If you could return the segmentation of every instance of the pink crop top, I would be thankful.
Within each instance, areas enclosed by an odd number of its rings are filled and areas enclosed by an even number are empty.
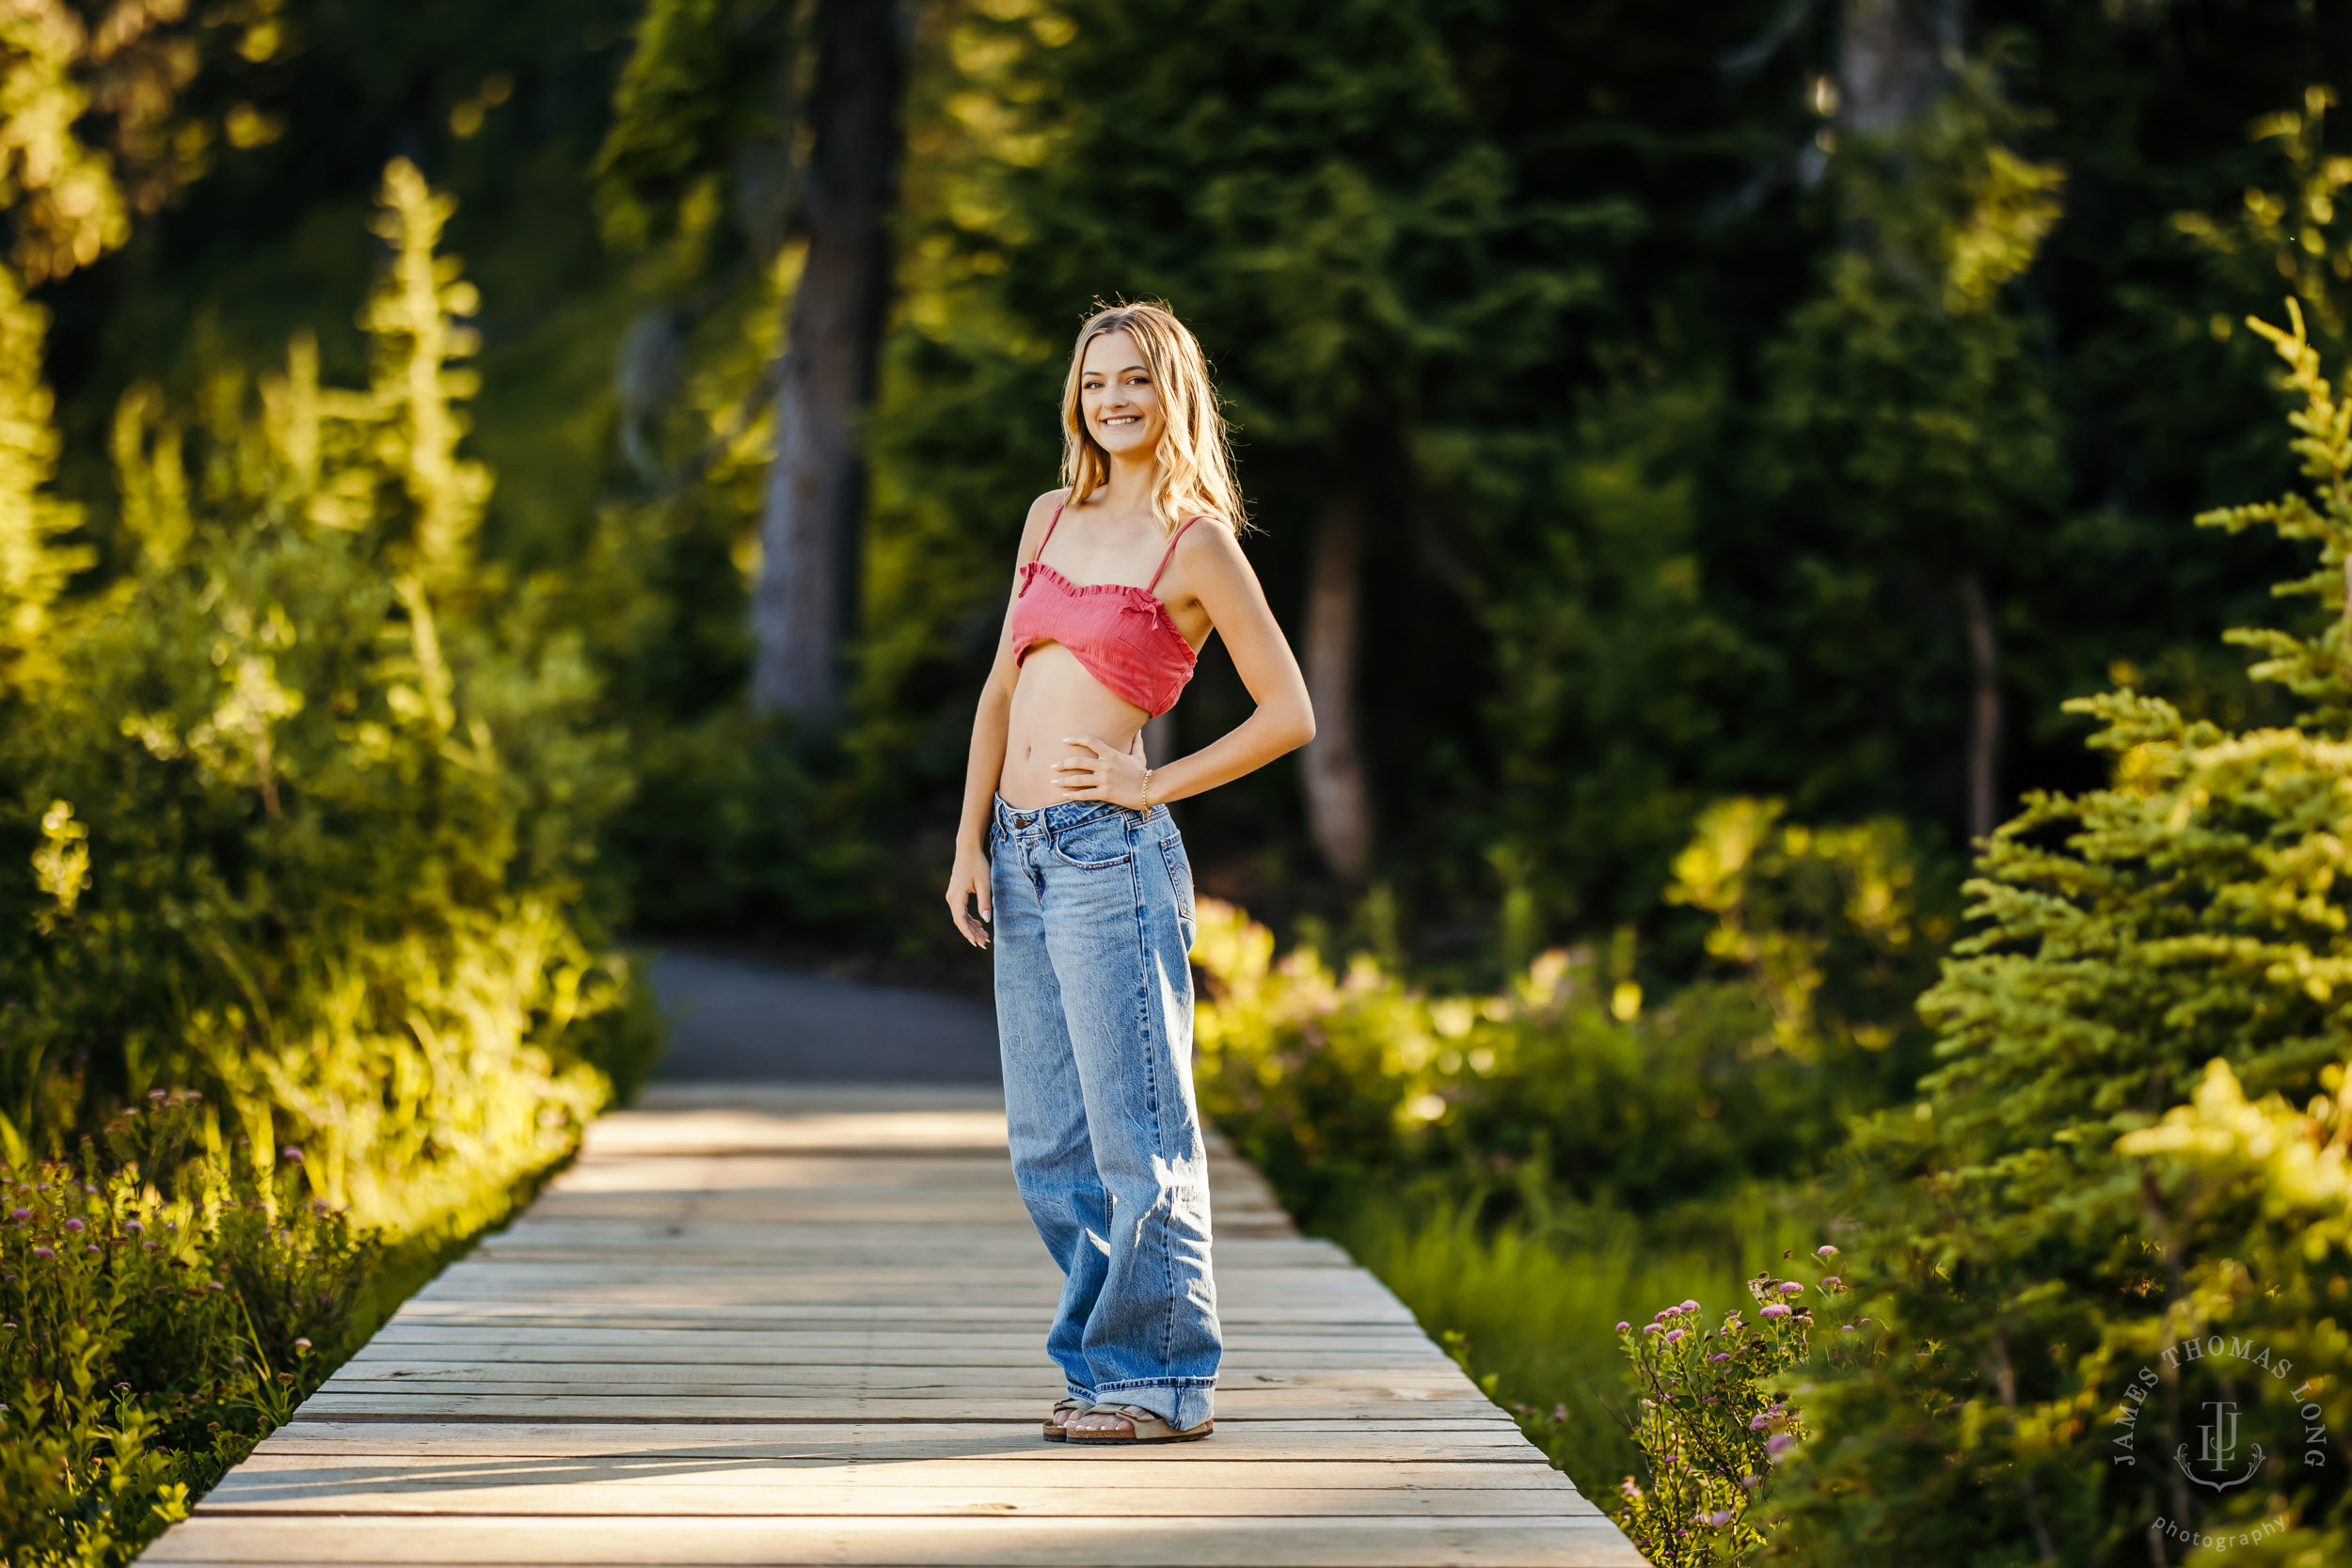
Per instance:
[[[1058,505],[1035,557],[1024,565],[1009,625],[1017,665],[1036,642],[1059,642],[1109,691],[1155,717],[1172,708],[1194,672],[1197,657],[1153,592],[1184,532],[1199,518],[1189,518],[1178,528],[1149,584],[1141,587],[1124,584],[1073,584],[1041,559],[1062,513]]]

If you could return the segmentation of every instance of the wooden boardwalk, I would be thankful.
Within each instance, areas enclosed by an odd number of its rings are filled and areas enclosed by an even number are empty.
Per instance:
[[[1627,1541],[1423,1336],[1396,1298],[1328,1243],[1298,1237],[1255,1172],[1220,1148],[1213,1162],[1218,1284],[1228,1346],[1213,1438],[1198,1444],[1109,1450],[1042,1442],[1036,1426],[1061,1388],[1041,1342],[1059,1281],[1022,1211],[1005,1158],[1001,1100],[992,1091],[707,1085],[660,1089],[594,1127],[582,1156],[511,1229],[489,1239],[404,1307],[373,1342],[145,1555],[150,1563],[1131,1565],[1136,1568],[1286,1565],[1640,1565]]]

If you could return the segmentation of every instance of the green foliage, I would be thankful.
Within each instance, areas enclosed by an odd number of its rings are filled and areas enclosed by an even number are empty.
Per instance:
[[[1360,1194],[1347,1212],[1329,1217],[1329,1232],[1408,1306],[1430,1334],[1444,1340],[1488,1395],[1514,1414],[1527,1436],[1594,1497],[1603,1496],[1642,1461],[1617,1414],[1626,1403],[1622,1358],[1612,1325],[1661,1300],[1739,1300],[1745,1278],[1782,1265],[1820,1231],[1804,1192],[1750,1184],[1658,1215],[1562,1201],[1532,1185],[1511,1190],[1534,1211],[1499,1224],[1487,1217],[1487,1193],[1394,1196],[1386,1189]]]
[[[373,1320],[362,1307],[372,1257],[343,1214],[303,1194],[296,1149],[273,1178],[264,1164],[227,1158],[201,1141],[210,1125],[196,1096],[157,1092],[119,1115],[72,1160],[0,1164],[0,1555],[20,1568],[122,1564],[277,1425],[359,1343]]]
[[[2111,786],[2075,796],[2039,795],[1991,841],[1969,890],[1979,925],[1921,1005],[1941,1038],[1915,1113],[1883,1112],[1863,1144],[1883,1269],[1864,1289],[1888,1331],[1883,1366],[1829,1387],[1811,1407],[1835,1442],[1813,1451],[1791,1529],[1794,1549],[1856,1564],[1965,1553],[1975,1561],[2140,1562],[2154,1520],[2211,1534],[2285,1518],[2260,1560],[2319,1560],[2345,1527],[2337,1450],[2306,1457],[2304,1401],[2338,1411],[2347,1368],[2333,1314],[2345,1261],[2309,1212],[2325,1196],[2252,1179],[2276,1145],[2254,1139],[2236,1180],[2217,1180],[2190,1156],[2219,1154],[2195,1130],[2240,1126],[2236,1084],[2291,1103],[2337,1085],[2347,1051],[2339,997],[2346,977],[2340,822],[2346,783],[2338,568],[2352,542],[2352,439],[2296,317],[2294,331],[2270,329],[2297,398],[2296,449],[2315,493],[2200,519],[2232,529],[2260,521],[2322,544],[2330,570],[2307,583],[2336,615],[2313,634],[2241,633],[2271,656],[2262,670],[2315,706],[2306,726],[2233,733],[2128,691],[2082,701],[2116,767]],[[2169,1456],[2194,1433],[2200,1401],[2240,1400],[2248,1436],[2274,1458],[2256,1484],[2209,1497],[2180,1480]],[[2216,1335],[2265,1350],[2259,1372],[2181,1352]],[[2320,1148],[2335,1133],[2317,1105],[2305,1140]],[[2198,1113],[2166,1115],[2196,1094]]]
[[[1811,1174],[1842,1141],[1845,1118],[1908,1089],[1915,1056],[1908,1001],[1949,916],[1922,906],[1915,857],[1895,823],[1820,832],[1780,823],[1777,803],[1736,800],[1711,814],[1678,865],[1678,897],[1715,915],[1709,945],[1728,970],[1647,1006],[1625,941],[1608,954],[1554,950],[1539,956],[1498,995],[1426,995],[1365,954],[1336,974],[1311,947],[1274,961],[1274,936],[1216,900],[1204,900],[1195,958],[1211,984],[1195,1033],[1204,1105],[1310,1213],[1324,1213],[1370,1179],[1517,1172],[1520,1181],[1563,1198],[1651,1208],[1730,1188],[1745,1178]]]
[[[1694,1298],[1660,1310],[1647,1324],[1618,1323],[1619,1347],[1629,1363],[1638,1413],[1629,1423],[1648,1477],[1647,1485],[1625,1477],[1613,1515],[1647,1560],[1663,1568],[1754,1561],[1769,1539],[1776,1467],[1794,1447],[1814,1435],[1788,1392],[1792,1373],[1817,1362],[1832,1367],[1863,1356],[1860,1324],[1836,1321],[1846,1288],[1839,1276],[1824,1273],[1815,1283],[1779,1277],[1768,1271],[1746,1282],[1756,1312],[1755,1323],[1731,1308],[1713,1329],[1703,1328],[1704,1310]],[[1814,1261],[1825,1271],[1839,1249],[1826,1244],[1815,1249]],[[1818,1352],[1814,1343],[1817,1309],[1832,1316]]]
[[[393,254],[368,317],[379,352],[367,388],[322,387],[314,341],[297,337],[282,374],[214,373],[184,422],[151,388],[126,395],[113,432],[124,528],[137,548],[108,579],[52,602],[0,690],[0,1153],[28,1202],[7,1231],[17,1326],[0,1351],[8,1378],[7,1550],[27,1562],[121,1561],[316,1381],[302,1353],[364,1330],[355,1280],[394,1295],[415,1260],[505,1214],[518,1188],[567,1154],[587,1118],[644,1070],[656,1037],[623,961],[606,951],[589,884],[598,830],[628,788],[579,636],[549,628],[542,596],[478,569],[473,546],[489,475],[458,451],[474,290],[434,247],[449,206],[403,161],[386,173],[378,228]],[[24,317],[18,383],[38,388],[38,317]],[[169,1126],[140,1142],[142,1104],[163,1095]],[[37,498],[38,464],[13,467],[19,508]],[[103,1131],[118,1163],[102,1170],[87,1138]],[[192,1123],[207,1152],[174,1163]]]

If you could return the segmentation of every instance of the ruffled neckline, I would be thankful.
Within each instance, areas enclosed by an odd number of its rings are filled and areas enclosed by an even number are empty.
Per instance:
[[[1165,601],[1141,585],[1124,583],[1075,584],[1057,569],[1040,560],[1031,560],[1023,569],[1033,577],[1040,573],[1049,576],[1066,592],[1072,594],[1120,594],[1150,607],[1157,625],[1166,629],[1184,650],[1188,658],[1197,658],[1197,654],[1168,613]]]

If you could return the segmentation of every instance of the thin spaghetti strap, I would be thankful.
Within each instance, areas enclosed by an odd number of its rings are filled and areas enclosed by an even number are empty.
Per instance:
[[[1041,537],[1037,549],[1031,559],[1032,563],[1041,562],[1043,549],[1048,543],[1067,502],[1067,498],[1061,502],[1057,502],[1056,509],[1045,534]]]
[[[1146,593],[1152,592],[1172,558],[1177,546],[1184,533],[1203,515],[1196,515],[1184,522],[1174,533],[1159,565],[1152,578],[1146,586]]]

